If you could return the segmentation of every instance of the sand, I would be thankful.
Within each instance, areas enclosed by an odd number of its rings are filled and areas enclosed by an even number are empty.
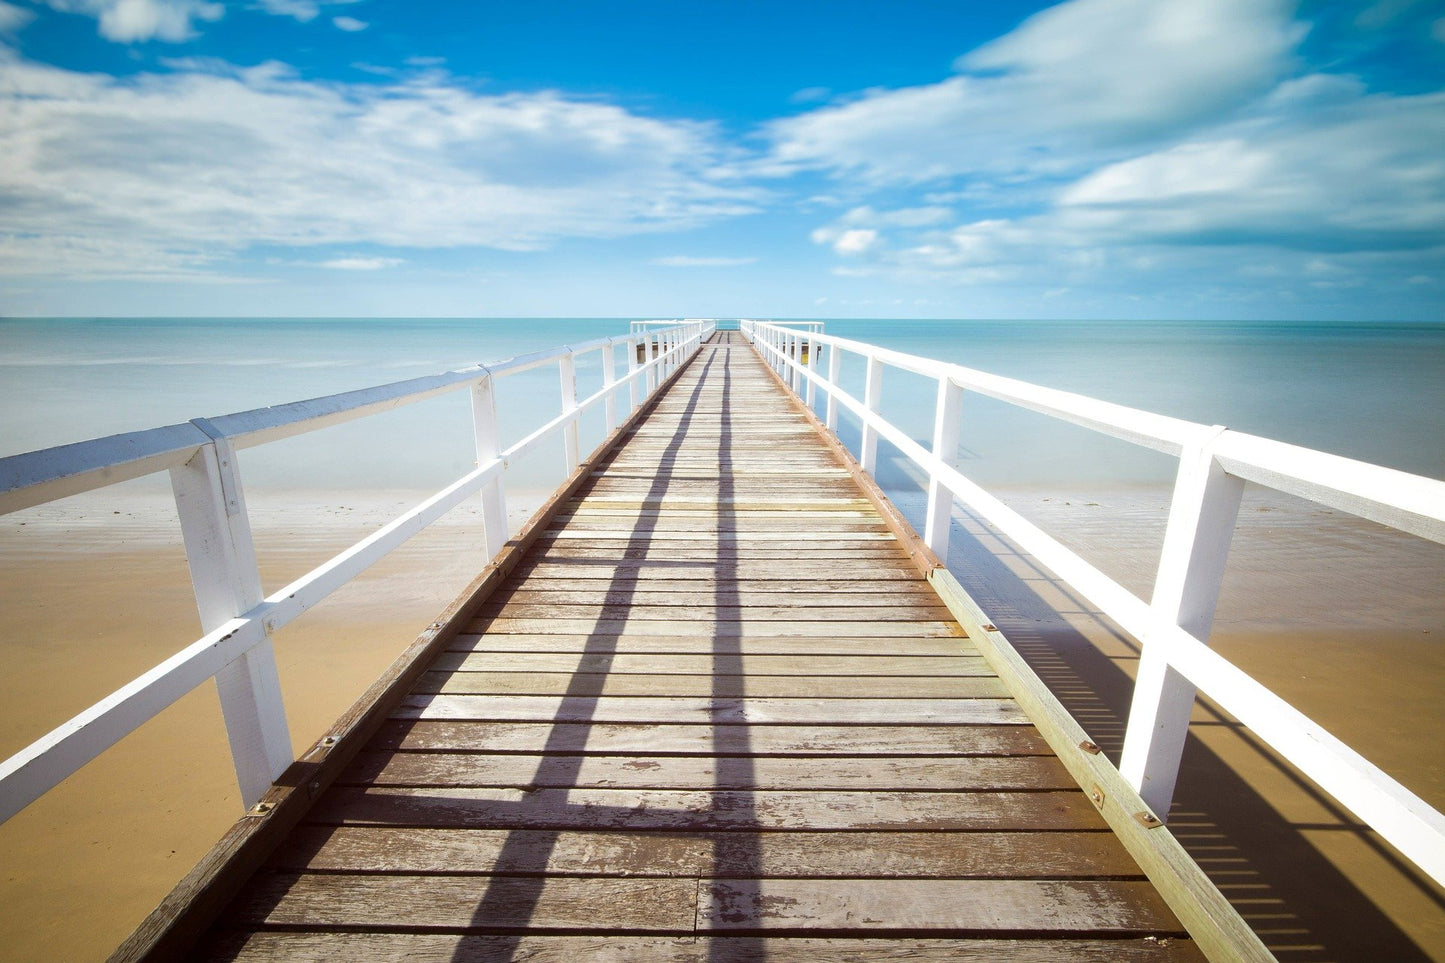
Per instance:
[[[1445,550],[1280,497],[1251,493],[1247,499],[1216,626],[1215,646],[1440,809],[1445,807],[1445,753],[1437,736],[1445,722],[1445,599]],[[208,682],[0,829],[0,944],[7,959],[103,959],[235,819],[240,809],[213,687]],[[1445,897],[1228,719],[1202,703],[1170,824],[1247,916],[1252,916],[1281,959],[1445,959]],[[0,519],[0,706],[0,753],[8,755],[197,637],[198,627],[172,511],[164,491],[121,488]],[[477,506],[462,507],[275,638],[294,744],[308,746],[483,564]],[[961,512],[950,564],[1105,750],[1117,760],[1136,649],[1103,619]],[[1068,494],[1020,488],[1005,493],[1009,502],[1146,598],[1162,535],[1168,492],[1102,487]],[[418,500],[413,493],[260,494],[248,495],[266,588],[277,588]],[[542,498],[534,493],[511,500],[514,523]]]

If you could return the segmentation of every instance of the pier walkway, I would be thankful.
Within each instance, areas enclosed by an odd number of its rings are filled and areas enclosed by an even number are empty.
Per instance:
[[[718,332],[604,457],[512,545],[481,600],[444,616],[423,664],[398,676],[410,689],[381,707],[368,742],[331,772],[315,753],[316,782],[288,787],[289,799],[315,792],[270,840],[253,835],[198,871],[119,954],[183,939],[189,913],[207,919],[196,953],[212,959],[845,960],[904,959],[1167,960],[1202,958],[1195,944],[914,563],[921,547],[737,333]]]

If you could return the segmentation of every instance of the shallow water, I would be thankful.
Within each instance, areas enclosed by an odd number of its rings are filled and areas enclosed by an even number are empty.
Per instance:
[[[1200,322],[876,321],[827,321],[827,332],[1195,421],[1217,424],[1435,477],[1445,472],[1445,324]],[[179,319],[0,319],[0,455],[365,387],[627,332],[626,321],[594,319]],[[434,488],[459,476],[472,465],[470,415],[465,393],[460,392],[402,410],[250,451],[242,457],[247,482],[265,488]],[[961,467],[982,483],[1161,482],[1172,476],[1173,460],[984,399],[966,400]],[[560,396],[554,367],[505,378],[499,399],[506,437],[515,440],[556,412]],[[883,410],[918,439],[929,437],[935,388],[922,378],[889,370],[883,388]],[[561,478],[558,452],[513,466],[512,482],[530,488],[549,487]],[[600,354],[591,352],[578,364],[581,396],[601,387]],[[856,356],[844,355],[843,381],[861,395],[863,364]],[[600,415],[584,422],[584,448],[602,437]],[[907,478],[885,465],[885,484],[901,484]]]

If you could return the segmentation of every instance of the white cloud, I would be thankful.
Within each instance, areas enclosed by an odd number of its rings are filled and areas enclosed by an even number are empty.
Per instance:
[[[815,243],[830,245],[836,253],[843,256],[854,257],[866,254],[878,246],[880,239],[878,230],[861,228],[840,228],[835,226],[816,229],[810,236]]]
[[[333,25],[342,30],[348,32],[357,32],[365,30],[369,27],[369,23],[357,19],[349,16],[338,16],[332,18]]]
[[[952,219],[953,213],[948,207],[936,206],[906,208],[884,211],[879,211],[869,206],[860,206],[849,210],[839,221],[844,224],[874,227],[914,227],[933,226]]]
[[[740,266],[755,263],[758,259],[754,257],[705,257],[678,255],[655,258],[652,263],[660,266],[671,267],[723,267]]]
[[[290,17],[302,23],[307,23],[315,19],[320,14],[322,6],[348,5],[361,0],[260,0],[258,9],[273,15]]]
[[[320,262],[318,266],[331,269],[357,271],[372,271],[390,268],[405,263],[403,259],[387,257],[345,257]]]
[[[760,194],[719,176],[727,156],[708,125],[646,118],[606,103],[572,100],[551,92],[484,96],[431,77],[390,85],[304,82],[283,66],[112,78],[37,65],[12,58],[0,59],[0,207],[9,251],[31,249],[56,255],[46,274],[85,274],[105,269],[103,257],[67,255],[75,238],[93,246],[125,242],[178,270],[195,270],[255,245],[372,244],[404,248],[483,246],[519,250],[540,248],[561,237],[603,237],[686,228],[755,209]],[[45,263],[37,258],[6,258],[0,270],[22,274],[17,265]]]
[[[851,102],[827,107],[770,124],[774,171],[816,168],[845,172],[875,183],[916,183],[979,172],[1047,175],[1077,171],[1093,157],[1111,157],[1131,146],[1151,144],[1198,123],[1223,117],[1269,89],[1286,71],[1303,28],[1290,19],[1287,0],[1074,0],[1035,15],[1011,33],[959,59],[961,74],[930,85],[867,92]]]
[[[1221,130],[1215,138],[1193,141],[1103,167],[1060,194],[1060,213],[1073,228],[1113,239],[1162,240],[1177,243],[1266,243],[1302,250],[1392,250],[1445,245],[1445,161],[1438,148],[1445,141],[1445,93],[1414,96],[1370,96],[1334,106],[1321,114],[1253,122]]]
[[[318,0],[260,0],[259,8],[267,13],[280,16],[288,16],[302,23],[308,22],[316,18],[321,10]]]
[[[816,103],[827,100],[832,92],[829,87],[813,86],[798,90],[788,97],[788,102],[796,104],[803,104]]]
[[[0,0],[0,34],[12,33],[21,29],[34,19],[33,12]]]
[[[193,20],[216,21],[224,15],[224,5],[204,0],[45,0],[50,7],[61,12],[97,17],[99,33],[108,40],[124,43],[130,43],[155,39],[171,42],[179,42],[191,39],[196,35]]]

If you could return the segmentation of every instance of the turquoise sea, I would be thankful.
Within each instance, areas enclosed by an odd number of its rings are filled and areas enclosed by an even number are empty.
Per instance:
[[[1183,418],[1230,427],[1438,478],[1445,477],[1445,324],[1407,323],[950,321],[840,320],[826,322],[831,333]],[[625,319],[0,319],[0,455],[369,386],[628,332]],[[241,466],[248,485],[268,489],[437,489],[472,465],[469,407],[463,392],[387,414],[244,452]],[[1172,477],[1172,460],[982,398],[966,402],[962,468],[984,484],[1156,483]],[[554,413],[560,397],[553,368],[508,378],[499,395],[506,436],[516,439]],[[884,383],[883,410],[920,440],[929,438],[935,388],[923,379],[889,370]],[[545,452],[514,467],[511,485],[547,489],[561,477],[560,453]],[[600,357],[592,353],[578,369],[581,395],[601,387]],[[861,396],[862,363],[845,354],[844,381]],[[883,453],[886,486],[907,485],[907,474]],[[584,448],[602,437],[600,414],[584,424]],[[856,427],[843,425],[844,440],[856,440]]]

